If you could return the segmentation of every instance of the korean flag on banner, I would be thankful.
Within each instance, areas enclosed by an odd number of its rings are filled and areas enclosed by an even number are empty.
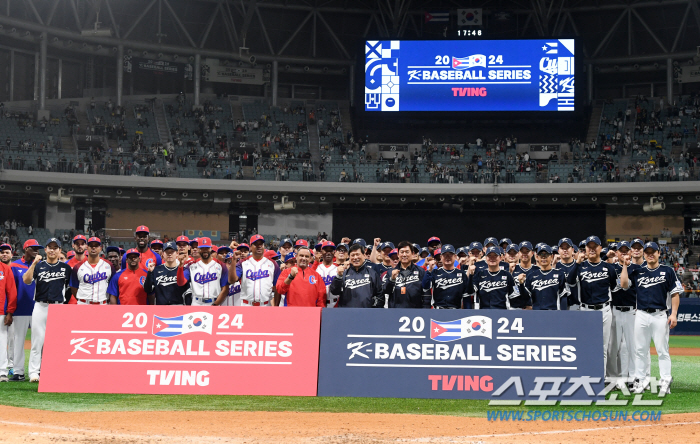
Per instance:
[[[457,9],[457,15],[458,19],[457,20],[458,26],[482,26],[482,8],[474,8],[472,9]]]

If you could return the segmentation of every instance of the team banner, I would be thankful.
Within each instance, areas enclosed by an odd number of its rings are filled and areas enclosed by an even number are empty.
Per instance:
[[[187,80],[193,80],[193,65],[186,63],[181,63],[156,59],[141,58],[125,55],[123,62],[123,68],[124,72],[131,73],[137,70],[147,71],[157,75],[162,75],[183,77]]]
[[[318,355],[321,308],[259,309],[240,307],[150,306],[83,306],[51,305],[49,309],[39,392],[172,394],[275,395],[316,396],[317,390]]]
[[[573,39],[547,39],[541,40],[424,41],[365,41],[365,111],[575,111],[575,44]]]
[[[700,335],[700,299],[681,298],[677,315],[677,326],[673,329],[669,330],[671,334],[682,335]]]
[[[414,310],[324,309],[321,338],[318,396],[519,400],[545,400],[595,401],[604,388],[602,312],[511,310]]]
[[[259,68],[246,68],[221,65],[219,59],[215,59],[207,58],[202,66],[202,73],[204,81],[215,82],[261,85],[269,81],[269,73]]]

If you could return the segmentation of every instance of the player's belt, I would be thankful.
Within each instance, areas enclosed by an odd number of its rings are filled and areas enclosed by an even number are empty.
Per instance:
[[[44,304],[61,304],[64,302],[54,301],[36,301],[36,302]]]
[[[449,307],[435,306],[434,309],[457,309],[457,307]]]
[[[91,301],[84,299],[78,299],[78,301],[85,304],[96,305],[106,305],[107,303],[107,301],[98,301],[100,302]]]
[[[614,308],[619,311],[623,312],[627,312],[631,311],[635,309],[635,307],[629,306],[615,306]]]
[[[585,308],[593,310],[600,310],[610,305],[610,303],[609,301],[602,304],[592,305],[590,305],[582,303],[581,306],[585,307]]]
[[[242,303],[246,305],[257,306],[265,306],[270,305],[270,303],[269,301],[261,302],[253,302],[246,300],[242,300]]]
[[[637,310],[642,311],[650,314],[654,314],[667,311],[667,309],[639,309]]]

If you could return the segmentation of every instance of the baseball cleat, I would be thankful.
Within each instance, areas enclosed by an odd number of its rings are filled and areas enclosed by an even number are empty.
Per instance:
[[[25,381],[25,375],[15,374],[8,380],[11,382],[18,382]]]
[[[659,392],[659,396],[662,397],[666,395],[667,394],[671,394],[670,387],[671,384],[673,380],[673,378],[669,379],[671,380],[662,380],[660,386]]]
[[[632,393],[637,394],[642,394],[645,390],[647,388],[648,384],[644,385],[641,381],[637,380],[636,382],[635,380],[634,386],[632,390]]]
[[[31,375],[29,381],[31,383],[38,383],[39,381],[39,376],[37,375]]]
[[[8,382],[8,376],[4,375],[0,376],[0,382]]]

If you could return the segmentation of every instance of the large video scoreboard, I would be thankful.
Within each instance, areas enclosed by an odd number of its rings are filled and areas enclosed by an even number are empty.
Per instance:
[[[415,41],[365,41],[365,87],[364,102],[366,111],[544,111],[563,112],[575,110],[575,68],[573,39],[545,39],[539,40]]]

